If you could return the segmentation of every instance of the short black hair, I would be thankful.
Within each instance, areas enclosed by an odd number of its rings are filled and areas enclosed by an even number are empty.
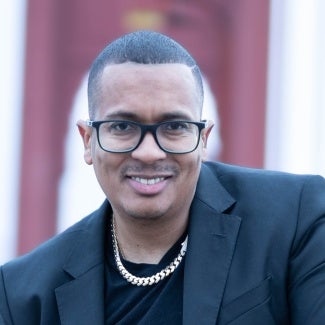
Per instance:
[[[203,102],[203,86],[201,72],[196,62],[186,49],[177,42],[169,37],[158,32],[142,30],[127,34],[117,39],[105,47],[100,53],[91,65],[88,82],[88,101],[90,118],[94,117],[95,111],[99,97],[101,76],[105,67],[110,64],[119,64],[128,62],[132,62],[142,64],[160,64],[175,63],[184,64],[191,68],[197,86],[200,102],[200,110],[202,110]]]

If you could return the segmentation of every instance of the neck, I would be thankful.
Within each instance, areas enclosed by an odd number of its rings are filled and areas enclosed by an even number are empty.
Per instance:
[[[188,219],[188,215],[180,216],[171,220],[174,222],[166,222],[166,220],[154,220],[127,218],[123,218],[114,212],[115,231],[120,251],[123,256],[123,258],[131,262],[140,263],[157,264],[166,253],[176,242],[186,230]]]

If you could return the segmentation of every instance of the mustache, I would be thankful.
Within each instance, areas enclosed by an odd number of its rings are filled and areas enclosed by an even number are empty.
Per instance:
[[[177,175],[179,174],[179,170],[176,166],[169,164],[164,163],[164,164],[160,163],[156,163],[148,165],[147,164],[137,163],[131,163],[133,164],[128,164],[122,167],[121,172],[122,175],[126,175],[133,172],[138,173],[172,173],[173,175]]]

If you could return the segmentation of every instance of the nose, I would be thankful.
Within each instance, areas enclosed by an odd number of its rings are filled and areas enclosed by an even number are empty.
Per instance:
[[[148,132],[147,132],[141,142],[139,146],[133,151],[131,153],[132,158],[143,161],[143,162],[148,163],[152,163],[158,160],[161,160],[166,158],[166,153],[162,150],[160,148],[156,142],[154,137],[152,133]]]

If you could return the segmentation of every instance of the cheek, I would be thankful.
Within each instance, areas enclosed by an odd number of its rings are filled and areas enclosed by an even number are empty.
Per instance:
[[[198,168],[204,159],[204,153],[205,149],[202,142],[200,142],[198,147],[195,152],[191,153],[194,155],[195,155],[192,160],[195,167],[196,168]]]
[[[183,161],[180,165],[183,172],[184,177],[187,183],[191,182],[195,183],[197,180],[200,169],[200,167],[202,159],[201,155],[196,153],[191,153],[191,158],[186,161]]]
[[[92,157],[93,165],[96,176],[100,184],[103,185],[103,182],[106,177],[105,176],[106,172],[107,174],[107,168],[106,163],[107,165],[107,159],[105,159],[105,152],[98,147],[97,147],[95,143],[93,147],[92,145],[92,154],[91,152]]]
[[[99,148],[93,152],[93,164],[96,175],[98,180],[102,187],[110,187],[111,184],[115,183],[119,180],[121,175],[120,171],[123,161],[123,157],[117,154],[108,153]]]
[[[109,153],[106,152],[101,149],[97,141],[97,138],[95,137],[92,138],[91,147],[91,155],[94,167],[98,172],[102,172],[105,170],[104,166],[110,161],[109,157]]]

